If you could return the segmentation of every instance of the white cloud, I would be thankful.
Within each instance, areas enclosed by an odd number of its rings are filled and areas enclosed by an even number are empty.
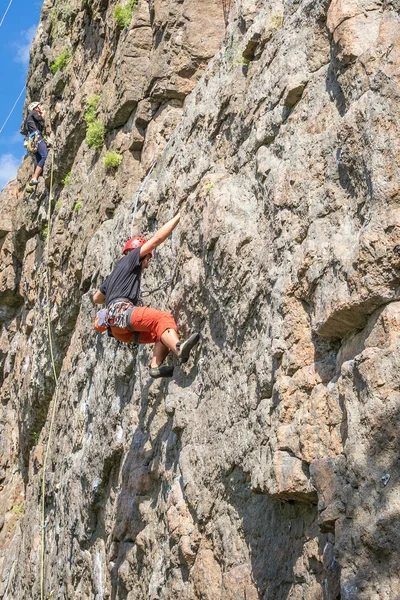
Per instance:
[[[16,178],[17,171],[20,163],[19,159],[12,154],[9,153],[7,154],[0,155],[0,190],[2,190],[7,183],[12,179]]]
[[[1,136],[0,139],[0,145],[19,144],[22,146],[24,137],[18,132],[14,132],[13,134],[6,136]]]
[[[21,42],[14,42],[17,50],[14,60],[15,62],[19,62],[25,65],[29,64],[30,54],[30,49],[36,32],[37,26],[33,25],[26,30],[20,32]]]

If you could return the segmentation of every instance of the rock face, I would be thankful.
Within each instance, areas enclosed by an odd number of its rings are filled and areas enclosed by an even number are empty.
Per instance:
[[[398,1],[324,0],[243,0],[229,3],[210,0],[140,0],[129,27],[120,30],[112,16],[116,2],[45,0],[31,59],[27,102],[40,96],[48,105],[54,142],[54,185],[49,199],[50,159],[37,198],[28,202],[21,191],[33,168],[28,157],[2,195],[0,297],[1,336],[0,595],[8,599],[185,600],[394,600],[399,598],[399,474],[400,298],[399,123],[400,23]],[[197,328],[203,336],[196,356],[170,380],[150,381],[146,370],[151,349],[120,347],[91,328],[96,310],[90,298],[114,264],[131,229],[149,235],[180,209],[183,217],[179,226],[156,254],[143,282],[148,291],[167,281],[167,287],[145,298],[148,304],[174,312],[183,337]],[[85,140],[88,100],[98,94],[97,118],[106,126],[104,146],[90,149]],[[117,170],[104,168],[105,150],[118,151],[123,159]],[[52,75],[49,67],[64,50],[69,50],[69,64]],[[50,320],[58,385],[54,381],[46,321]],[[44,558],[42,562],[42,480],[44,472]]]

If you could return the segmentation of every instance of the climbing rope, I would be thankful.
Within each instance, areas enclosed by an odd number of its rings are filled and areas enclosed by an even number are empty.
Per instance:
[[[58,378],[56,370],[54,354],[53,340],[51,324],[51,304],[50,300],[51,284],[51,268],[49,265],[50,243],[51,223],[51,214],[52,196],[53,182],[54,160],[54,149],[52,155],[50,183],[49,198],[47,218],[48,231],[46,248],[47,260],[47,285],[46,289],[47,303],[47,325],[50,353],[54,380],[56,385],[51,417],[48,437],[43,465],[42,487],[41,510],[41,545],[40,568],[40,600],[44,600],[44,561],[45,539],[45,530],[46,526],[45,517],[45,498],[46,470],[52,435],[58,398]]]
[[[13,0],[10,0],[10,1],[0,22],[0,27],[1,27],[11,5]]]
[[[135,195],[134,207],[132,211],[131,224],[131,237],[133,237],[133,232],[135,219],[137,213],[139,200],[144,187],[147,181],[150,177],[156,165],[161,158],[168,147],[175,137],[176,133],[176,129],[173,134],[170,138],[166,144],[158,157],[154,161],[151,166],[149,171],[144,178],[141,183]]]
[[[133,237],[133,233],[134,223],[136,216],[138,205],[139,199],[142,192],[145,184],[149,178],[157,162],[157,158],[153,163],[149,171],[146,176],[142,181],[136,193],[135,198],[134,209],[133,207],[131,222],[131,237]]]
[[[231,11],[232,0],[222,0],[222,4],[224,17],[225,26],[227,26],[229,19],[230,9]]]
[[[3,124],[0,130],[0,135],[12,114],[20,98],[26,87],[25,85],[24,85],[20,93],[11,110]]]

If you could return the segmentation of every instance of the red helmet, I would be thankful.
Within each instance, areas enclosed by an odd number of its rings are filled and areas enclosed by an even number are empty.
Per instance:
[[[145,238],[139,236],[135,236],[135,237],[129,239],[126,243],[123,249],[123,254],[125,254],[130,250],[143,246],[147,241]],[[152,250],[148,253],[152,256]]]

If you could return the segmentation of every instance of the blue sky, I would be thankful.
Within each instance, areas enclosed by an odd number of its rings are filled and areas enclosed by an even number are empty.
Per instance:
[[[26,81],[29,59],[29,51],[39,20],[43,0],[12,0],[8,11],[0,27],[0,130],[14,103],[17,99]],[[18,167],[25,152],[23,145],[23,137],[19,132],[22,119],[22,113],[26,92],[24,91],[9,120],[0,135],[0,191],[7,182],[15,177]],[[0,0],[0,23],[10,3],[10,0]]]

